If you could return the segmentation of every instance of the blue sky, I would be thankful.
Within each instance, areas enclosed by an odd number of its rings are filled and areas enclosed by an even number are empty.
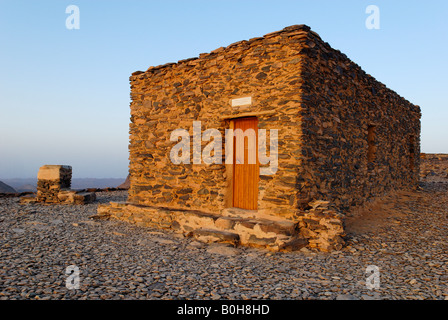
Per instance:
[[[97,0],[91,1],[72,0],[12,1],[0,0],[0,179],[36,176],[39,167],[44,164],[72,164],[74,178],[126,177],[128,168],[128,136],[130,92],[129,77],[132,72],[153,66],[196,56],[234,42],[259,36],[296,24],[307,24],[334,48],[342,51],[367,72],[410,101],[422,107],[422,152],[448,153],[448,99],[446,94],[448,87],[448,1],[355,0],[351,1],[253,0],[162,0]],[[380,30],[370,30],[365,27],[367,5],[376,5],[380,10]],[[80,11],[80,30],[67,30],[65,21],[69,15],[65,11],[68,5],[77,5]]]

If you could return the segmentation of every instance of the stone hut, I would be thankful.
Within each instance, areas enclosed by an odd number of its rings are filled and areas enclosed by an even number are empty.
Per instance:
[[[296,249],[305,246],[326,251],[342,248],[344,233],[344,215],[352,206],[361,205],[367,200],[394,190],[415,188],[418,182],[420,158],[420,109],[367,74],[344,54],[334,49],[307,26],[296,25],[260,37],[234,43],[198,57],[150,68],[145,72],[138,71],[131,75],[130,171],[130,186],[128,202],[99,205],[98,216],[129,221],[145,226],[172,229],[205,241],[219,241],[245,245],[266,247],[276,250]],[[254,150],[257,157],[251,159]]]

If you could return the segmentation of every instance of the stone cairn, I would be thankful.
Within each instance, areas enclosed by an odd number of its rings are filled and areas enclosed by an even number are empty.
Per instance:
[[[38,173],[37,192],[37,202],[60,203],[58,196],[62,189],[70,189],[71,185],[72,171],[72,166],[56,165],[46,165],[41,167]]]
[[[96,194],[92,192],[87,192],[71,190],[72,167],[64,165],[44,165],[39,169],[37,187],[37,197],[27,196],[21,198],[21,204],[32,203],[63,204],[84,204],[92,202],[96,199]]]

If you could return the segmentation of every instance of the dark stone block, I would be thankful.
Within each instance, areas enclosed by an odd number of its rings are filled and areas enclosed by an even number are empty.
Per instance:
[[[185,189],[181,189],[176,192],[178,194],[189,194],[193,192],[192,188],[183,188]]]
[[[263,72],[259,72],[261,73],[257,74],[256,79],[261,80],[263,80],[267,78],[267,74]]]
[[[276,238],[259,238],[253,235],[251,235],[248,240],[248,243],[253,245],[262,246],[267,246],[275,244]]]
[[[260,223],[259,225],[262,231],[267,232],[272,232],[277,234],[286,235],[292,235],[296,233],[296,224],[292,223],[287,225],[282,225],[278,223],[272,222],[268,223]]]
[[[301,249],[307,246],[308,244],[308,240],[304,238],[300,237],[295,237],[297,238],[294,238],[290,241],[284,244],[280,247],[280,251],[287,251],[285,252],[292,251],[296,251]]]

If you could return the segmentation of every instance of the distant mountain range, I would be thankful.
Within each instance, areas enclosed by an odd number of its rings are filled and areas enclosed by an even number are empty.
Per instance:
[[[0,193],[16,193],[16,190],[10,186],[1,181],[0,182]]]
[[[115,188],[124,183],[126,179],[114,178],[73,178],[72,181],[71,188],[74,189],[99,188]],[[9,187],[14,190],[9,192],[35,192],[37,189],[37,178],[22,178],[20,179],[3,179],[3,184],[7,187]],[[2,186],[0,183],[0,190],[2,190]],[[9,191],[0,191],[0,193],[5,192]]]

